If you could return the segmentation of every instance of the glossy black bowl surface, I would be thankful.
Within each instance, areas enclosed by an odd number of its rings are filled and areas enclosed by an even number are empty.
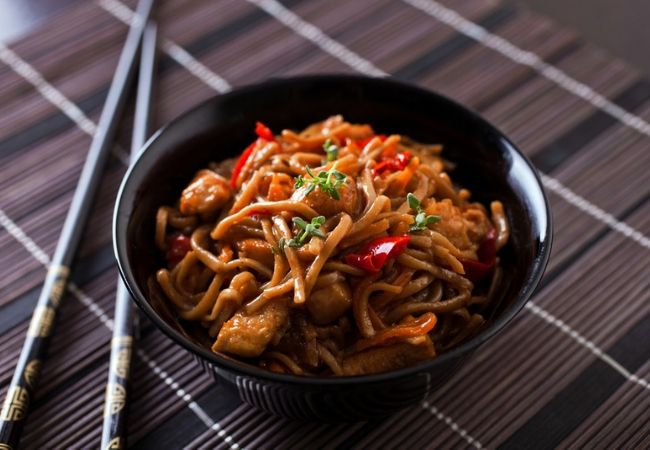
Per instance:
[[[156,133],[148,142],[126,175],[119,192],[114,217],[114,245],[120,271],[136,303],[161,330],[193,354],[210,373],[235,386],[244,401],[275,414],[296,419],[333,421],[366,419],[386,415],[417,402],[447,379],[464,359],[507,324],[523,307],[538,283],[548,259],[552,234],[548,203],[537,175],[530,163],[501,132],[473,112],[438,94],[392,80],[343,75],[339,76],[316,76],[273,80],[214,97],[184,114]],[[297,129],[340,113],[351,122],[370,123],[379,134],[400,133],[423,142],[444,144],[444,158],[458,164],[452,175],[455,182],[471,190],[474,199],[486,203],[496,198],[503,202],[511,224],[511,241],[501,252],[504,280],[499,290],[499,299],[488,313],[485,328],[469,341],[434,359],[405,369],[381,374],[353,377],[312,378],[271,373],[229,357],[213,353],[205,332],[194,324],[182,323],[168,305],[152,277],[165,264],[154,245],[155,216],[158,206],[173,203],[196,171],[209,163],[238,155],[254,137],[252,131],[258,119],[276,131],[286,128]]]

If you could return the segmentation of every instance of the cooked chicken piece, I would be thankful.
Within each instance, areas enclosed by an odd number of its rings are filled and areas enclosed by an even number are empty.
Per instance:
[[[261,188],[260,193],[266,197],[268,201],[281,201],[290,198],[293,192],[295,182],[294,178],[285,173],[273,173],[265,175],[263,182],[260,187]]]
[[[282,339],[278,344],[277,349],[290,357],[302,367],[306,369],[315,369],[319,366],[320,360],[317,342],[318,334],[315,327],[309,322],[304,314],[294,311],[290,318],[290,325]]]
[[[285,332],[288,316],[288,307],[286,299],[278,299],[269,302],[254,314],[248,314],[242,309],[224,324],[219,333],[216,341],[212,347],[213,351],[226,353],[243,357],[257,357],[262,354],[271,341],[278,341],[278,334]]]
[[[269,243],[261,239],[255,238],[247,238],[245,239],[236,241],[235,245],[238,251],[240,257],[244,257],[254,259],[267,266],[272,266],[274,261],[274,257],[271,246]]]
[[[352,178],[348,176],[345,181],[337,190],[340,198],[338,200],[332,197],[329,193],[322,190],[320,186],[316,188],[308,194],[306,194],[308,186],[304,186],[296,190],[292,197],[293,200],[302,201],[321,215],[327,217],[331,217],[341,212],[345,212],[352,215],[357,211],[358,207],[357,203],[358,199],[357,187],[355,182]]]
[[[435,351],[431,339],[427,336],[422,336],[417,338],[412,338],[407,341],[383,347],[375,347],[352,355],[344,359],[341,366],[344,375],[359,375],[385,372],[402,368],[416,364],[418,362],[430,359],[435,356]]]
[[[476,258],[476,250],[485,237],[491,226],[489,219],[482,205],[475,203],[458,206],[454,205],[450,199],[446,199],[438,201],[432,199],[426,202],[424,208],[427,214],[436,215],[441,216],[442,220],[433,225],[432,228],[445,236],[460,250],[464,252],[466,257]]]
[[[350,308],[352,301],[350,289],[345,282],[338,282],[313,292],[306,303],[310,316],[313,322],[319,325],[324,325],[332,323],[344,314]]]
[[[196,214],[207,215],[215,213],[227,203],[232,198],[232,192],[227,180],[211,170],[204,169],[198,172],[190,184],[183,190],[180,201],[180,210],[182,214],[189,215]]]

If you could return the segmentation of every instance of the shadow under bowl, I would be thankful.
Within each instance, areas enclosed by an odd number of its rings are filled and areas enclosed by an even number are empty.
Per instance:
[[[324,75],[272,80],[214,97],[185,113],[160,130],[150,139],[125,176],[119,191],[114,218],[113,239],[120,272],[135,302],[160,330],[191,353],[210,374],[234,386],[243,401],[277,415],[302,420],[337,421],[363,420],[385,416],[420,401],[440,385],[481,345],[503,328],[523,307],[541,278],[549,256],[552,232],[548,203],[536,172],[526,157],[498,130],[476,114],[441,95],[393,80],[343,75]],[[378,374],[353,377],[304,377],[272,373],[210,350],[211,342],[202,328],[179,319],[153,279],[155,272],[165,264],[154,244],[155,215],[159,206],[174,203],[195,172],[209,163],[238,155],[254,138],[252,131],[257,120],[262,121],[273,130],[298,129],[336,114],[342,114],[348,121],[371,124],[377,133],[406,135],[422,142],[444,144],[443,156],[457,165],[452,174],[455,182],[473,192],[473,199],[486,204],[495,199],[502,200],[511,225],[510,242],[500,253],[504,276],[495,302],[486,314],[486,324],[476,336],[434,359],[404,369]]]

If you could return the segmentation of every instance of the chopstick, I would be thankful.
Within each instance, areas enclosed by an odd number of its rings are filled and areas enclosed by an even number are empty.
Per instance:
[[[97,129],[91,144],[47,274],[36,306],[26,336],[7,394],[0,413],[0,448],[11,449],[17,446],[39,378],[41,366],[46,355],[47,345],[50,340],[57,311],[66,287],[71,264],[77,249],[96,193],[100,183],[100,176],[107,161],[126,96],[127,90],[131,85],[136,64],[139,46],[145,26],[151,11],[154,0],[140,0],[137,11],[140,20],[135,20],[130,27],[102,112]]]
[[[122,280],[118,278],[115,311],[113,335],[111,342],[111,350],[108,380],[105,397],[101,449],[121,449],[126,447],[126,428],[125,424],[127,412],[128,390],[133,339],[133,325],[132,320],[133,312],[130,296]],[[142,39],[142,43],[133,132],[131,147],[131,158],[133,158],[144,144],[149,134],[151,102],[156,55],[157,27],[151,20],[147,25]]]

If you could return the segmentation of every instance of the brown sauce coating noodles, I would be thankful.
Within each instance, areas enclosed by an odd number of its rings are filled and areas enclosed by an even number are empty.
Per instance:
[[[258,137],[238,158],[200,169],[172,205],[161,205],[156,217],[154,242],[168,263],[156,273],[157,282],[181,320],[200,323],[213,340],[212,349],[276,372],[308,376],[360,375],[397,369],[430,359],[473,336],[486,322],[482,315],[492,303],[503,273],[497,252],[506,245],[510,234],[506,211],[497,199],[487,207],[470,200],[470,192],[453,184],[449,172],[453,166],[441,158],[442,145],[421,144],[403,135],[377,135],[370,125],[349,123],[336,115],[298,132],[284,129],[278,136],[258,122],[256,130]]]

